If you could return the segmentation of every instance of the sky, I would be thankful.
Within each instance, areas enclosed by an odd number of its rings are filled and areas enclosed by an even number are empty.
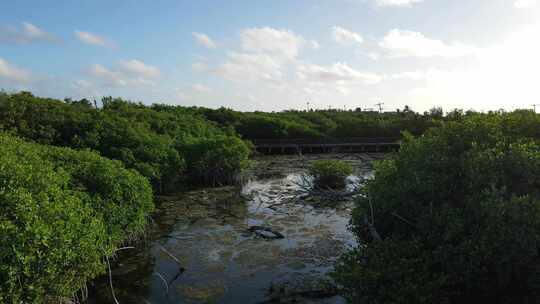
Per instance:
[[[313,108],[367,109],[382,101],[385,110],[401,109],[406,105],[419,112],[440,106],[447,111],[457,108],[482,111],[504,109],[529,108],[540,103],[540,0],[247,0],[243,1],[191,0],[116,0],[18,0],[0,2],[0,88],[8,92],[26,90],[43,97],[99,99],[103,96],[121,97],[147,104],[160,103],[189,106],[226,107],[244,111],[272,111]]]

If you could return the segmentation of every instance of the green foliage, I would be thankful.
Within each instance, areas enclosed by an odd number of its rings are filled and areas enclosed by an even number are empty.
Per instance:
[[[94,153],[85,151],[79,152],[69,149],[30,144],[0,133],[0,261],[0,303],[57,303],[70,298],[91,279],[104,272],[103,256],[112,254],[117,245],[131,235],[142,231],[146,222],[146,216],[153,208],[151,188],[147,181],[134,171],[127,170],[118,162],[105,159]]]
[[[220,138],[224,136],[235,137],[234,132],[226,128],[220,128],[197,113],[187,108],[159,105],[148,107],[142,104],[129,102],[118,98],[105,97],[102,101],[103,109],[94,109],[87,100],[75,101],[71,100],[61,101],[52,99],[38,98],[27,92],[0,95],[0,130],[9,131],[21,137],[30,139],[39,143],[83,149],[88,148],[99,152],[102,156],[122,161],[126,167],[134,169],[149,179],[156,190],[160,192],[172,187],[186,175],[197,176],[199,172],[186,172],[186,161],[183,152],[186,145],[199,139]],[[217,184],[223,182],[216,179]]]
[[[346,178],[354,172],[350,164],[344,161],[338,160],[317,160],[312,162],[309,168],[309,173],[314,179],[314,183],[315,187],[324,188],[342,188],[345,186]]]
[[[187,142],[183,149],[187,164],[188,171],[192,180],[206,184],[215,185],[233,183],[238,174],[248,165],[248,159],[250,151],[246,143],[234,136],[219,136],[208,138],[198,138]]]
[[[350,252],[337,263],[335,276],[353,302],[358,303],[534,303],[540,294],[540,263],[538,250],[540,246],[540,146],[538,142],[538,118],[532,118],[530,113],[509,113],[472,114],[458,122],[449,122],[438,128],[429,130],[424,136],[417,138],[407,135],[400,151],[397,155],[376,165],[375,178],[367,184],[365,197],[359,200],[353,214],[353,228],[363,246]],[[516,134],[514,127],[508,128],[513,122],[518,125],[523,116],[528,117],[537,128],[521,128],[521,134]],[[378,241],[370,228],[372,224],[383,239]]]
[[[355,111],[330,110],[290,111],[266,113],[260,112],[237,112],[223,108],[216,110],[197,108],[190,110],[195,113],[200,113],[210,120],[222,125],[234,128],[237,133],[248,139],[320,138],[325,137],[335,138],[352,137],[400,137],[401,131],[406,130],[414,134],[421,134],[431,127],[436,126],[444,119],[441,114],[443,109],[437,109],[422,115],[409,110],[384,113]]]

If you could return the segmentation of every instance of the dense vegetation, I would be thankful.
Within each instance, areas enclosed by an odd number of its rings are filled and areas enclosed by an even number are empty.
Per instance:
[[[351,165],[345,161],[337,160],[318,160],[311,163],[308,172],[313,177],[314,185],[315,187],[324,189],[326,188],[337,189],[345,187],[346,183],[346,178],[353,173],[353,169]]]
[[[104,98],[99,109],[86,100],[75,101],[38,98],[27,92],[12,94],[0,93],[0,258],[0,303],[55,303],[67,301],[91,279],[104,272],[104,258],[111,255],[121,244],[142,232],[153,207],[152,187],[158,192],[175,189],[189,182],[215,185],[233,182],[235,176],[246,166],[250,150],[249,145],[231,131],[206,120],[203,116],[177,108],[157,105],[150,107],[117,99]]]
[[[247,139],[317,138],[327,137],[332,138],[357,137],[400,137],[403,130],[407,130],[413,134],[421,134],[429,128],[438,125],[440,121],[445,119],[442,114],[442,109],[436,108],[423,114],[417,113],[405,106],[405,109],[384,113],[356,110],[327,110],[289,111],[268,113],[262,112],[238,112],[228,109],[222,108],[215,110],[203,108],[187,108],[188,111],[201,114],[209,120],[231,128]],[[454,116],[461,116],[463,112],[457,111],[447,117],[454,120]]]
[[[153,210],[152,191],[147,180],[135,171],[125,169],[120,162],[106,159],[94,153],[28,143],[0,133],[0,261],[0,303],[58,303],[73,297],[76,291],[85,286],[86,281],[104,272],[103,256],[111,255],[119,244],[130,236],[135,235],[144,229],[148,213]]]
[[[103,108],[95,109],[88,100],[74,101],[69,100],[63,101],[35,97],[27,91],[15,94],[0,94],[0,130],[6,130],[16,135],[42,144],[71,147],[77,149],[87,148],[98,152],[105,157],[122,161],[126,167],[135,169],[147,178],[158,192],[175,187],[186,177],[194,177],[193,182],[208,182],[215,184],[229,181],[231,177],[245,166],[249,153],[248,146],[229,130],[225,130],[206,120],[200,115],[186,111],[179,108],[158,105],[151,107],[108,97],[102,100]],[[220,150],[229,152],[214,157],[200,155],[208,152],[200,149]],[[220,175],[210,178],[200,178],[212,172],[200,172],[201,168],[220,171]]]
[[[540,295],[540,117],[530,111],[518,111],[510,114],[498,113],[470,115],[428,131],[420,137],[407,136],[399,154],[377,164],[375,178],[367,184],[365,197],[359,200],[353,215],[353,228],[363,245],[343,257],[337,267],[336,278],[354,303],[535,303]]]

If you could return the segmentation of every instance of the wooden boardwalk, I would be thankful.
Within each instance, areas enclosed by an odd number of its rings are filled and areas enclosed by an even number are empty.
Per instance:
[[[328,138],[312,139],[308,138],[288,139],[257,139],[252,141],[257,151],[266,154],[282,154],[319,153],[342,152],[386,152],[399,150],[400,144],[400,138],[391,138],[355,137],[353,138]]]

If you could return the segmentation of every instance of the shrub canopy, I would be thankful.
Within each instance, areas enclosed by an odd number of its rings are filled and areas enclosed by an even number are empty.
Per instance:
[[[538,299],[540,288],[540,146],[538,142],[538,124],[517,135],[514,127],[508,128],[518,116],[530,117],[529,113],[478,115],[464,119],[460,122],[449,122],[417,138],[407,135],[398,154],[377,164],[374,179],[367,183],[364,197],[359,200],[353,214],[352,227],[363,245],[343,257],[338,264],[335,276],[353,302],[358,303],[533,303]],[[382,239],[373,233],[373,226]]]
[[[344,161],[338,160],[317,160],[312,162],[309,168],[309,173],[312,177],[313,175],[315,187],[326,188],[340,188],[344,187],[346,182],[346,178],[354,172],[350,164]]]
[[[103,256],[112,254],[115,248],[129,236],[140,232],[144,229],[147,215],[153,208],[151,187],[145,178],[134,171],[126,170],[120,162],[108,160],[94,153],[27,143],[0,133],[0,261],[0,303],[39,303],[46,302],[57,303],[70,298],[91,279],[104,272]]]

